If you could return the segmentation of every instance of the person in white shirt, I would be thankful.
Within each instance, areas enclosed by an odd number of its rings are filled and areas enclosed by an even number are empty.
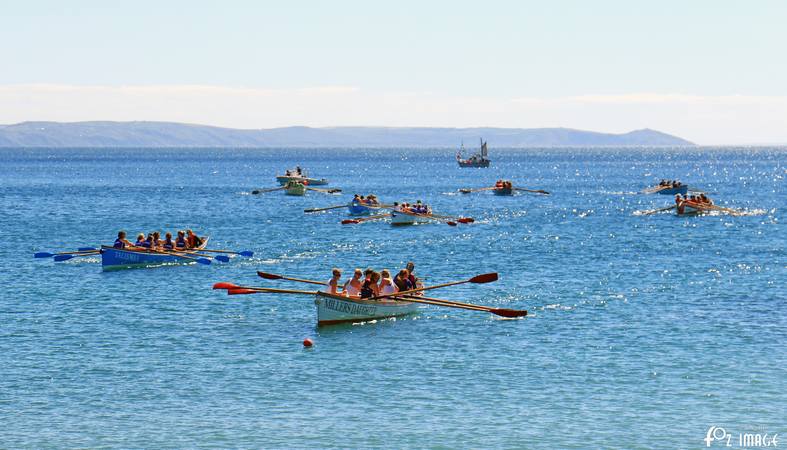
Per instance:
[[[324,291],[325,292],[333,294],[338,294],[338,289],[339,281],[341,277],[341,270],[335,267],[332,271],[332,278],[328,282],[326,287]]]
[[[353,277],[344,284],[343,289],[343,293],[348,296],[353,297],[357,297],[360,295],[360,291],[362,284],[361,279],[363,276],[363,271],[356,267]]]

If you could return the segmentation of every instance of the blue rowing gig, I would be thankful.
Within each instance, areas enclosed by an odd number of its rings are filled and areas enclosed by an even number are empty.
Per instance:
[[[158,253],[141,250],[132,250],[120,249],[109,246],[101,246],[102,270],[107,271],[131,268],[140,268],[195,263],[198,256],[192,255],[187,255],[183,257],[170,254]],[[204,249],[207,245],[209,237],[203,237],[203,244],[197,249]]]
[[[359,203],[354,202],[348,205],[349,214],[353,216],[361,216],[370,215],[376,209]]]
[[[683,184],[679,186],[659,190],[657,193],[663,195],[673,195],[680,194],[685,195],[688,191],[688,185]]]

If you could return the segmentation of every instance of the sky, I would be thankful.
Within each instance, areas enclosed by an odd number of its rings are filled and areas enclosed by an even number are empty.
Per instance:
[[[0,1],[0,124],[37,120],[159,120],[244,128],[267,128],[292,125],[329,126],[565,127],[617,133],[650,127],[706,145],[787,143],[787,0],[530,1],[274,1],[86,1]]]

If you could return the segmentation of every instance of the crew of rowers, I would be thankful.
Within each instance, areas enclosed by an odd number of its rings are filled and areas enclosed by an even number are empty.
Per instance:
[[[298,177],[302,177],[303,175],[302,168],[301,170],[300,166],[296,166],[296,168],[294,169],[289,169],[285,171],[285,176],[289,176],[287,177],[293,176]]]
[[[660,187],[666,187],[677,188],[682,186],[683,184],[678,180],[670,180],[662,179],[659,184]]]
[[[142,250],[157,250],[161,251],[174,250],[184,250],[198,248],[203,244],[203,240],[190,229],[183,231],[177,231],[177,238],[173,239],[172,233],[167,232],[163,241],[158,231],[150,233],[146,237],[144,233],[139,233],[135,242],[133,243],[126,239],[126,232],[122,230],[118,232],[117,238],[112,247],[119,249]]]
[[[393,207],[394,211],[401,212],[416,214],[431,214],[431,209],[428,205],[421,202],[419,199],[415,204],[411,204],[406,202],[400,204],[397,202],[393,202]]]
[[[386,268],[379,272],[369,268],[364,271],[355,268],[352,278],[343,284],[340,283],[342,273],[340,269],[334,268],[332,272],[332,276],[323,292],[349,297],[365,299],[414,289],[420,286],[419,280],[414,274],[415,266],[413,262],[408,262],[405,269],[400,270],[394,278]]]
[[[377,198],[374,194],[370,194],[366,196],[358,195],[360,194],[355,194],[352,203],[356,205],[365,205],[374,206],[380,204]]]
[[[495,185],[495,189],[511,189],[513,188],[512,183],[511,181],[499,180],[498,179]]]
[[[713,205],[712,200],[703,193],[698,194],[700,195],[692,195],[691,196],[684,194],[682,197],[681,194],[676,194],[675,199],[676,205],[680,206],[685,203],[700,205]]]

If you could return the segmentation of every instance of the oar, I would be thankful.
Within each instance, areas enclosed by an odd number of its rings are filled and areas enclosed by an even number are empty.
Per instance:
[[[150,249],[148,252],[158,254],[170,255],[181,258],[195,261],[200,264],[209,265],[211,264],[211,259],[207,258],[203,256],[196,258],[191,256],[187,256],[181,253],[172,251],[162,251]]]
[[[55,260],[53,261],[59,262],[66,261],[76,257],[91,256],[100,254],[100,251],[94,251],[94,252],[75,254],[67,254],[55,255],[53,259]]]
[[[74,254],[76,255],[84,253],[86,254],[99,252],[101,250],[94,249],[90,249],[82,250],[67,252],[49,253],[51,252],[38,252],[34,254],[34,258],[47,258],[59,255],[67,255]]]
[[[642,193],[647,194],[651,194],[659,192],[659,191],[671,188],[671,186],[656,186],[658,187],[653,187],[647,188],[642,191]]]
[[[356,224],[361,223],[367,221],[382,219],[383,218],[388,217],[392,214],[388,213],[386,214],[377,215],[369,216],[364,218],[352,219],[346,219],[341,221],[341,224]]]
[[[730,208],[722,207],[715,205],[710,204],[712,205],[699,205],[699,207],[709,209],[717,210],[722,212],[726,212],[732,215],[737,215],[735,216],[743,215],[743,212]]]
[[[327,207],[320,208],[316,208],[304,209],[304,213],[309,213],[323,211],[342,208],[351,206],[351,204],[345,204],[343,205],[339,205]]]
[[[459,189],[460,192],[466,194],[474,192],[484,191],[489,190],[493,190],[497,188],[493,187],[484,187],[486,188],[470,189],[465,188],[463,189]]]
[[[341,192],[341,189],[336,188],[328,189],[322,189],[318,188],[306,187],[307,190],[330,194]]]
[[[205,252],[220,253],[235,254],[246,257],[252,257],[254,254],[254,252],[245,250],[240,252],[227,250],[202,249],[198,251]]]
[[[219,289],[228,290],[249,290],[257,292],[289,293],[304,294],[316,294],[318,291],[308,291],[285,289],[268,288],[264,287],[250,286],[241,286],[233,283],[227,282],[217,282],[211,287],[215,290],[221,290]]]
[[[451,282],[443,284],[432,286],[412,289],[392,294],[387,294],[370,298],[375,299],[391,297],[396,297],[410,294],[418,292],[467,283],[472,283],[479,284],[493,282],[498,280],[498,273],[488,273],[479,275],[467,280]]]
[[[251,191],[251,194],[256,195],[264,193],[276,191],[286,189],[286,185],[281,187],[269,189],[259,190],[255,190]]]
[[[439,215],[434,214],[430,214],[430,215],[435,217],[454,220],[459,223],[463,223],[467,224],[470,223],[474,223],[475,221],[473,218],[469,217],[458,217]]]
[[[537,193],[546,195],[550,195],[550,193],[544,190],[536,190],[521,188],[513,188],[514,190],[521,191],[529,192],[533,193]]]
[[[527,315],[527,310],[517,310],[501,308],[494,308],[470,304],[429,298],[425,297],[405,296],[405,298],[399,301],[403,301],[427,304],[437,306],[451,307],[455,308],[489,312],[504,317],[522,317]]]
[[[639,214],[643,215],[648,215],[657,213],[670,210],[676,208],[676,205],[672,205],[667,207],[657,209],[644,211]]]
[[[288,277],[286,276],[258,271],[257,273],[259,277],[266,279],[272,280],[276,280],[280,279],[299,282],[312,284],[319,285],[327,285],[327,283],[323,282],[316,281],[296,278]]]

